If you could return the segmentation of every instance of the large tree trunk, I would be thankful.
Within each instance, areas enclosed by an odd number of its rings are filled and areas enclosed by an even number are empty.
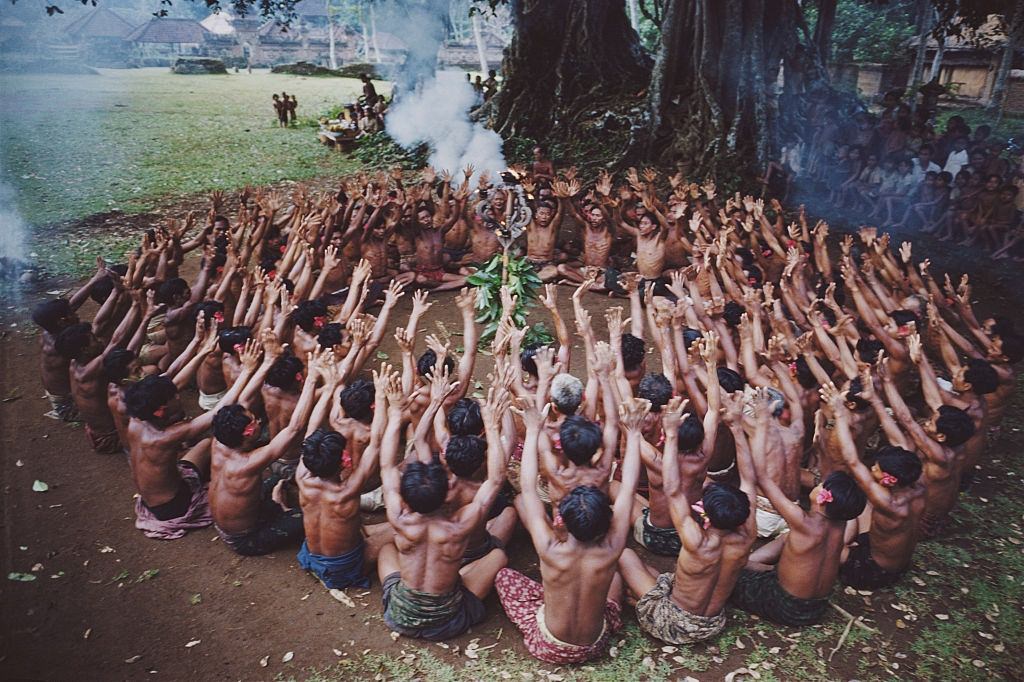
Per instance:
[[[992,110],[1001,110],[1008,86],[1009,77],[1015,51],[1021,48],[1024,43],[1024,2],[1018,1],[1012,18],[1005,18],[1008,22],[1007,29],[1007,40],[1004,47],[1000,63],[996,75],[991,96],[987,107]]]
[[[630,152],[631,160],[675,165],[685,172],[703,176],[724,163],[737,162],[743,173],[762,167],[774,151],[774,89],[783,63],[787,64],[787,88],[801,87],[803,82],[822,80],[816,73],[797,79],[793,75],[798,67],[805,70],[813,62],[805,56],[814,46],[797,49],[797,29],[802,17],[795,0],[668,0],[661,29],[661,41],[647,97],[646,125]]]
[[[836,14],[837,4],[837,0],[819,0],[818,7],[818,17],[814,32],[814,43],[823,62],[828,65],[830,54],[830,45]]]
[[[930,67],[928,79],[929,82],[938,82],[945,51],[946,34],[943,30],[937,37],[937,48]]]
[[[650,61],[627,17],[624,0],[510,0],[515,34],[503,60],[503,88],[487,107],[492,127],[506,137],[515,135],[543,139],[562,123],[568,125],[571,118],[583,108],[601,106],[601,102],[627,93],[635,94],[642,90],[648,79]]]
[[[918,43],[915,55],[915,59],[907,83],[908,90],[911,97],[911,109],[916,111],[917,101],[917,88],[921,84],[924,70],[927,45],[932,27],[932,20],[934,11],[930,0],[918,0],[917,7],[917,31]]]

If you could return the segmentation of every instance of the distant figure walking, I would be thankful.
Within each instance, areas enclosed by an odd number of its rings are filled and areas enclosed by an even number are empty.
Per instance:
[[[281,100],[281,97],[276,93],[272,95],[273,104],[277,118],[279,127],[285,127],[287,124],[287,104]]]

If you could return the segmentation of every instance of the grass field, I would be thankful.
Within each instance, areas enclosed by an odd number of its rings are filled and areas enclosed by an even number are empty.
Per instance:
[[[129,213],[148,210],[164,199],[205,191],[310,178],[353,168],[342,156],[318,144],[310,127],[279,130],[271,104],[271,93],[285,91],[298,97],[300,118],[314,119],[329,106],[354,100],[361,90],[356,79],[310,78],[260,72],[223,75],[188,76],[172,74],[166,68],[103,70],[98,76],[0,74],[0,136],[3,178],[15,188],[21,213],[30,223],[38,225],[117,210]]]

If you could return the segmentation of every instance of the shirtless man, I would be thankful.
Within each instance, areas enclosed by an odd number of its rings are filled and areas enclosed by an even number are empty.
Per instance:
[[[149,537],[160,539],[178,539],[191,529],[209,526],[212,522],[204,477],[209,465],[209,441],[203,438],[182,457],[182,443],[193,443],[208,430],[214,419],[214,412],[210,411],[190,421],[186,420],[175,385],[169,377],[152,375],[131,386],[125,393],[125,405],[130,419],[126,435],[133,481],[139,493],[135,503],[136,526]],[[255,371],[259,356],[255,344],[249,344],[242,354],[242,371],[222,400],[226,402],[235,400]]]
[[[454,226],[462,212],[468,192],[468,187],[464,184],[455,195],[456,201],[455,210],[432,214],[426,203],[417,208],[416,217],[417,230],[416,234],[415,283],[440,291],[462,288],[465,282],[465,276],[445,272],[443,248],[445,234]]]
[[[275,475],[263,481],[263,470],[287,453],[301,439],[313,408],[316,386],[328,354],[311,356],[309,371],[305,377],[301,393],[288,424],[268,444],[256,447],[261,437],[260,420],[249,408],[273,361],[273,357],[266,358],[237,402],[228,404],[218,410],[214,418],[211,466],[210,507],[217,530],[222,540],[230,549],[243,556],[267,555],[303,536],[303,524],[301,510],[284,511],[270,496],[280,479]]]
[[[688,413],[677,421],[676,430],[671,434],[664,432],[664,441],[667,445],[671,437],[676,449],[674,461],[680,494],[692,504],[697,504],[701,498],[711,455],[715,450],[719,426],[721,398],[717,377],[717,337],[710,331],[700,343],[700,353],[705,362],[708,380],[706,391],[706,409],[704,419],[700,420],[694,413]],[[649,507],[634,509],[634,540],[650,551],[661,556],[678,556],[681,546],[676,524],[671,513],[670,500],[663,488],[665,456],[655,447],[643,442],[641,456],[648,474],[649,490]]]
[[[385,625],[405,636],[440,641],[456,637],[483,620],[486,612],[482,600],[492,589],[495,574],[507,564],[507,557],[502,549],[494,549],[481,559],[463,566],[462,561],[473,531],[480,526],[499,492],[505,475],[505,462],[501,448],[488,448],[487,477],[469,504],[452,513],[444,507],[449,492],[445,468],[435,457],[425,462],[418,448],[416,458],[406,462],[401,474],[397,465],[401,432],[404,421],[405,398],[396,375],[389,375],[387,366],[381,373],[387,377],[382,385],[388,401],[388,420],[381,451],[381,474],[388,520],[395,529],[395,543],[382,548],[378,558],[378,573],[382,583]],[[497,392],[490,391],[490,409],[499,410]],[[504,415],[495,415],[496,422]]]
[[[563,420],[556,436],[551,439],[547,429],[542,430],[538,448],[542,475],[548,483],[550,500],[553,509],[557,509],[561,501],[575,489],[581,486],[591,487],[607,495],[613,459],[618,450],[619,434],[617,399],[609,380],[612,360],[611,350],[607,343],[597,342],[595,350],[594,370],[600,382],[605,413],[603,426],[578,415],[569,416]],[[543,347],[536,355],[539,379],[538,400],[547,401],[547,387],[550,383],[550,377],[557,373],[559,364],[551,365],[552,349]]]
[[[650,404],[642,399],[628,398],[619,406],[618,415],[627,431],[621,488],[613,505],[605,493],[592,486],[582,485],[573,489],[555,508],[563,523],[553,524],[533,486],[523,486],[518,506],[522,520],[532,538],[538,554],[542,583],[537,583],[517,571],[502,569],[495,582],[495,588],[506,614],[523,634],[525,647],[535,658],[555,665],[581,663],[604,655],[612,636],[622,625],[620,614],[623,591],[622,578],[617,574],[618,562],[626,544],[630,523],[630,514],[641,465],[639,455],[643,421]],[[534,480],[538,473],[537,442],[547,408],[540,412],[530,399],[520,399],[519,405],[526,428],[521,474],[523,480]]]
[[[839,571],[847,522],[858,517],[865,508],[866,498],[854,480],[844,472],[833,472],[809,493],[810,508],[806,512],[784,492],[755,455],[754,462],[759,487],[789,526],[789,532],[752,553],[745,569],[741,572],[730,600],[733,605],[778,623],[793,626],[813,625],[820,622],[828,608],[828,599]],[[753,453],[765,452],[771,408],[763,393],[754,400],[755,433],[750,447]],[[768,565],[777,557],[777,566]]]
[[[583,240],[582,259],[580,263],[567,261],[558,266],[558,273],[577,286],[587,280],[584,269],[593,268],[603,272],[608,266],[614,235],[611,228],[611,222],[607,213],[599,204],[593,203],[588,205],[583,213],[577,210],[571,198],[579,189],[578,184],[566,183],[560,181],[553,184],[553,191],[560,200],[564,200],[575,220],[583,226]],[[591,291],[606,291],[605,286],[595,283],[591,285]]]
[[[376,473],[379,462],[379,450],[386,419],[386,406],[383,391],[377,393],[369,446],[359,457],[353,457],[348,439],[336,431],[313,427],[321,422],[322,412],[331,401],[329,392],[321,398],[310,421],[310,431],[302,444],[302,456],[295,478],[298,487],[306,538],[296,558],[302,568],[313,573],[328,589],[344,589],[348,587],[368,588],[370,581],[366,572],[367,564],[375,562],[381,545],[393,537],[387,524],[378,524],[375,528],[388,530],[383,533],[376,532],[367,537],[360,515],[360,496],[363,486]]]
[[[926,498],[925,509],[920,518],[920,530],[924,538],[930,539],[938,536],[946,526],[949,513],[955,505],[958,497],[961,468],[956,448],[968,441],[975,432],[974,422],[968,414],[958,408],[944,405],[930,415],[923,425],[916,420],[903,399],[890,374],[887,358],[881,357],[877,364],[878,376],[882,381],[887,402],[896,419],[914,443],[916,451],[922,456]]]
[[[389,240],[394,233],[401,217],[401,210],[397,203],[389,201],[376,210],[369,220],[361,242],[361,257],[369,263],[371,268],[370,279],[374,282],[385,283],[395,281],[404,286],[415,280],[415,273],[388,267]]]
[[[491,189],[490,202],[486,210],[482,210],[482,202],[478,204],[470,217],[469,253],[463,258],[462,264],[468,266],[460,270],[460,274],[470,274],[470,267],[485,264],[497,253],[501,252],[501,245],[498,239],[497,233],[508,222],[510,205],[505,191]]]
[[[423,298],[423,303],[417,306],[415,301],[408,329],[399,331],[396,336],[403,353],[402,389],[408,397],[407,408],[415,426],[419,424],[420,417],[430,400],[430,384],[429,377],[440,358],[444,356],[443,365],[451,372],[454,368],[454,361],[447,355],[448,349],[432,336],[427,337],[429,347],[414,364],[413,357],[415,334],[414,316],[418,320],[417,311],[421,315],[429,306]],[[471,383],[476,356],[479,331],[475,322],[475,290],[467,288],[460,292],[455,301],[463,316],[463,336],[464,352],[458,366],[457,376],[458,380],[457,389],[446,398],[443,406],[446,410],[458,400],[465,397]]]
[[[741,485],[738,489],[729,484],[711,483],[704,489],[698,502],[693,501],[690,485],[677,463],[677,440],[675,435],[680,429],[685,405],[682,398],[672,398],[663,415],[665,441],[663,494],[681,545],[675,571],[661,574],[643,562],[633,550],[625,549],[619,561],[620,570],[630,593],[639,600],[636,605],[638,622],[643,630],[668,644],[685,645],[715,637],[725,626],[725,605],[746,562],[750,548],[756,538],[756,523],[753,513],[756,494],[755,476],[749,447],[741,427],[735,431],[737,459]],[[730,426],[743,417],[739,401],[731,401]]]
[[[76,312],[88,299],[90,290],[93,284],[108,276],[105,262],[97,258],[97,271],[87,284],[77,291],[70,299],[58,298],[38,304],[33,310],[32,319],[42,330],[40,337],[40,374],[44,390],[52,409],[43,416],[67,422],[76,422],[78,417],[71,391],[69,371],[70,358],[61,356],[54,347],[56,336],[66,328],[79,322]],[[93,321],[93,331],[104,324],[98,312]]]
[[[561,223],[563,211],[561,202],[555,205],[548,201],[539,201],[534,210],[533,219],[526,228],[527,242],[527,258],[533,266],[539,278],[544,282],[554,281],[559,275],[557,263],[563,255],[556,251],[557,239]]]
[[[832,413],[847,468],[865,493],[870,503],[867,530],[859,527],[853,546],[849,546],[839,573],[842,583],[860,590],[874,590],[894,585],[909,567],[918,538],[919,519],[925,507],[925,487],[919,480],[922,470],[921,461],[915,453],[907,449],[909,441],[871,389],[868,397],[880,419],[886,438],[890,444],[881,448],[870,470],[861,461],[849,429],[849,416],[841,394],[830,384],[822,388],[823,403]],[[869,370],[863,372],[865,385],[872,383]]]
[[[553,162],[548,158],[544,148],[538,145],[532,149],[533,159],[531,166],[532,177],[536,180],[553,180],[555,176],[555,170]]]
[[[166,353],[162,355],[159,364],[161,370],[166,369],[189,343],[192,334],[196,308],[204,299],[214,266],[212,248],[208,248],[205,254],[203,265],[191,289],[183,279],[177,278],[163,283],[157,289],[156,302],[168,306],[161,322],[166,346]],[[155,322],[160,318],[153,318]]]
[[[666,254],[665,246],[667,234],[667,221],[646,193],[643,198],[644,213],[640,216],[636,227],[620,217],[618,227],[626,233],[636,238],[636,267],[643,281],[652,282],[661,278],[666,274],[664,269]]]
[[[92,326],[87,323],[75,324],[63,330],[56,338],[55,347],[60,354],[71,359],[70,366],[71,389],[76,408],[85,424],[86,435],[94,452],[102,454],[113,454],[122,451],[118,430],[107,403],[107,383],[104,371],[104,362],[108,355],[120,346],[134,329],[138,319],[140,295],[136,300],[111,337],[109,343],[105,344],[92,332]],[[147,320],[156,311],[150,296]],[[116,297],[121,293],[115,290],[109,296]]]

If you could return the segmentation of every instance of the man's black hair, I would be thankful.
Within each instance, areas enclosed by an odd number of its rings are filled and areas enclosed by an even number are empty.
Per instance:
[[[347,444],[346,438],[339,432],[321,427],[317,429],[303,440],[301,447],[301,456],[304,466],[315,476],[322,479],[331,479],[339,474],[342,464],[342,455]]]
[[[847,472],[838,471],[830,474],[822,483],[822,488],[832,494],[832,501],[825,503],[824,508],[825,515],[832,520],[847,521],[858,517],[863,511],[867,502],[865,494],[852,477]]]
[[[99,304],[103,304],[114,290],[114,282],[112,278],[108,276],[100,279],[90,287],[89,294],[90,299]],[[106,268],[115,272],[119,275],[124,276],[127,272],[127,265],[113,265]]]
[[[1024,358],[1024,337],[1014,334],[1008,334],[1006,335],[1001,335],[1001,354],[1007,358],[1009,364],[1015,364]]]
[[[683,331],[684,346],[688,351],[692,343],[702,338],[702,333],[698,330],[686,327]]]
[[[317,342],[321,347],[326,349],[331,348],[342,343],[344,326],[340,323],[333,322],[325,325],[322,328],[317,338]]]
[[[471,398],[464,397],[458,400],[447,413],[446,420],[449,431],[452,435],[480,435],[485,429],[479,404]]]
[[[570,461],[578,465],[587,465],[602,444],[603,438],[601,427],[582,416],[572,415],[564,419],[559,431],[562,451]]]
[[[328,314],[328,307],[324,302],[318,299],[300,302],[290,315],[291,321],[304,331],[311,334],[320,330],[316,325],[316,318],[323,318],[322,322],[326,325],[326,318]]]
[[[917,454],[900,447],[889,445],[880,448],[876,456],[875,462],[883,472],[894,476],[897,480],[897,487],[905,487],[917,482],[922,472],[922,463]]]
[[[158,304],[168,305],[172,303],[173,299],[179,296],[186,295],[190,292],[189,284],[183,279],[179,277],[168,280],[162,283],[157,287],[155,295],[155,302]]]
[[[364,379],[359,379],[342,389],[339,395],[341,405],[348,417],[364,423],[371,423],[374,413],[373,409],[376,395],[374,382]]]
[[[206,300],[196,306],[192,314],[191,319],[193,323],[197,320],[200,313],[205,314],[204,323],[204,328],[209,329],[214,319],[215,314],[219,313],[223,314],[225,310],[224,303],[214,300]]]
[[[104,375],[108,382],[119,382],[125,379],[129,374],[129,370],[131,363],[135,360],[136,356],[134,352],[123,348],[116,348],[106,353],[103,358],[102,363]]]
[[[437,361],[437,356],[434,350],[428,349],[421,355],[417,361],[417,371],[419,375],[425,377],[433,374]],[[444,366],[448,371],[450,375],[455,370],[455,364],[453,360],[450,356],[446,356]]]
[[[246,326],[236,326],[218,331],[218,346],[224,353],[231,354],[238,354],[234,351],[235,346],[244,346],[248,340],[252,339],[252,332],[250,327]]]
[[[419,461],[412,461],[407,464],[402,474],[400,484],[400,493],[403,500],[413,511],[423,514],[429,514],[440,508],[444,503],[448,490],[446,470],[436,457],[431,463],[426,463]]]
[[[520,353],[520,364],[523,371],[536,378],[538,375],[538,370],[535,359],[536,352],[545,346],[539,343],[531,343],[522,349]]]
[[[475,435],[456,435],[450,437],[445,449],[445,459],[449,469],[452,473],[461,478],[468,478],[474,475],[485,461],[487,452],[487,445],[484,439]]]
[[[677,430],[678,446],[680,452],[688,453],[696,451],[703,443],[705,436],[705,431],[702,420],[692,413],[687,413],[680,423]]]
[[[745,311],[745,307],[734,301],[729,301],[724,305],[723,317],[728,327],[735,328],[739,326],[742,316]]]
[[[711,526],[723,530],[733,530],[746,522],[750,514],[750,502],[747,494],[734,486],[724,483],[712,482],[704,489],[702,497],[703,507]]]
[[[912,323],[919,327],[920,323],[918,316],[911,310],[902,309],[892,311],[889,315],[890,317],[897,326],[906,326]]]
[[[93,340],[92,325],[81,321],[64,329],[56,336],[54,347],[55,351],[64,358],[78,360],[82,359],[84,351],[89,347]]]
[[[651,404],[651,411],[656,412],[660,411],[662,407],[668,403],[672,396],[673,392],[673,387],[667,378],[662,373],[648,373],[640,381],[637,392],[637,397],[649,400]]]
[[[991,329],[993,334],[1002,337],[1009,335],[1016,335],[1015,324],[1014,320],[1005,316],[999,315],[992,315],[991,319],[993,323]]]
[[[154,412],[166,405],[177,395],[178,391],[172,380],[162,375],[150,375],[131,386],[125,391],[125,398],[126,410],[130,417],[136,418],[144,421],[152,421],[156,419]]]
[[[851,379],[844,399],[854,405],[854,410],[859,412],[866,410],[871,406],[870,402],[861,397],[864,387],[860,376]]]
[[[623,333],[621,339],[621,351],[624,371],[635,371],[639,369],[644,361],[646,349],[644,341],[630,333]]]
[[[743,390],[746,384],[745,380],[738,372],[726,367],[717,367],[717,374],[720,386],[723,391],[730,393]]]
[[[999,378],[998,374],[989,362],[982,359],[974,358],[969,360],[964,376],[965,381],[970,382],[972,392],[978,395],[986,395],[995,392],[999,386]]]
[[[33,308],[32,317],[33,322],[51,334],[57,334],[62,330],[61,321],[65,318],[74,314],[72,309],[68,300],[63,298],[57,298],[38,304]]]
[[[860,338],[856,344],[856,349],[859,359],[866,363],[873,364],[876,360],[879,353],[884,350],[884,345],[876,339],[864,338]]]
[[[945,436],[944,444],[949,447],[956,447],[964,443],[972,437],[976,430],[974,423],[969,414],[962,409],[947,405],[943,405],[938,408],[939,417],[936,421],[936,430]]]
[[[212,427],[214,437],[221,443],[231,448],[238,448],[244,441],[244,431],[253,421],[246,408],[239,404],[232,404],[220,408],[214,416]]]
[[[287,391],[295,391],[303,384],[301,379],[304,368],[303,362],[289,352],[279,357],[270,367],[266,374],[265,381],[267,385]]]
[[[593,486],[577,486],[560,501],[558,511],[568,531],[580,542],[588,542],[602,538],[609,530],[612,518],[611,500],[603,491]]]

